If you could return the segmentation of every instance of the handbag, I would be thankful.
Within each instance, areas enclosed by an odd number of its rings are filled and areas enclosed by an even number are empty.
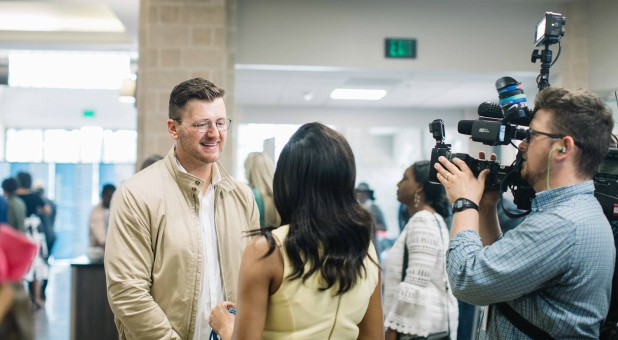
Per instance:
[[[447,330],[428,334],[427,336],[420,336],[402,333],[398,333],[397,340],[418,340],[422,339],[431,340],[450,340],[450,317],[449,313],[448,290],[448,283],[445,283],[445,290],[447,299],[446,304]],[[408,258],[409,256],[407,246],[406,244],[404,247],[404,255],[402,269],[402,276],[401,281],[404,281],[407,268],[408,264]],[[444,241],[442,233],[440,228],[441,224],[434,214],[434,218],[438,226],[440,235],[442,240],[442,245],[444,245]]]

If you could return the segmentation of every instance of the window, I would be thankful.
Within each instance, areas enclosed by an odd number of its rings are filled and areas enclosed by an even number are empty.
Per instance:
[[[116,131],[106,130],[103,133],[103,163],[136,163],[137,143],[137,132],[132,130],[120,130]]]
[[[24,162],[69,163],[73,164],[78,163],[136,163],[137,133],[133,130],[119,130],[115,131],[105,130],[99,127],[81,127],[83,128],[70,130],[58,129],[41,130],[33,129],[8,129],[6,135],[6,162]]]
[[[8,129],[6,137],[6,161],[11,162],[41,162],[43,158],[43,130],[27,129],[20,130],[14,129]]]
[[[123,79],[127,78],[131,75],[130,64],[130,54],[95,52],[76,52],[66,51],[62,52],[56,51],[23,51],[9,53],[9,86],[16,87],[57,88],[82,89],[119,89]]]

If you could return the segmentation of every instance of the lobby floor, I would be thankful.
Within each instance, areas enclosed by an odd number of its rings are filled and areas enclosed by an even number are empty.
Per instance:
[[[47,292],[47,300],[44,307],[34,312],[35,326],[35,339],[40,340],[70,340],[71,282],[71,269],[69,260],[57,260],[52,264],[50,268]]]

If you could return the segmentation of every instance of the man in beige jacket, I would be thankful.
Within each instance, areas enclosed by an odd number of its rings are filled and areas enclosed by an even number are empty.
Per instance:
[[[204,79],[196,78],[181,83],[172,90],[169,102],[168,132],[176,142],[165,158],[139,172],[124,183],[116,192],[112,201],[105,257],[108,298],[121,339],[208,339],[210,332],[208,319],[212,307],[223,300],[236,301],[239,266],[245,243],[243,231],[259,228],[259,213],[250,188],[229,176],[217,162],[225,142],[230,124],[223,99],[224,90]]]

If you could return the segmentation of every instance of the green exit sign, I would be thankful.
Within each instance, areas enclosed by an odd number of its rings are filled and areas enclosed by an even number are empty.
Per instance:
[[[385,58],[396,58],[400,59],[404,58],[411,59],[416,59],[416,39],[385,38]]]

